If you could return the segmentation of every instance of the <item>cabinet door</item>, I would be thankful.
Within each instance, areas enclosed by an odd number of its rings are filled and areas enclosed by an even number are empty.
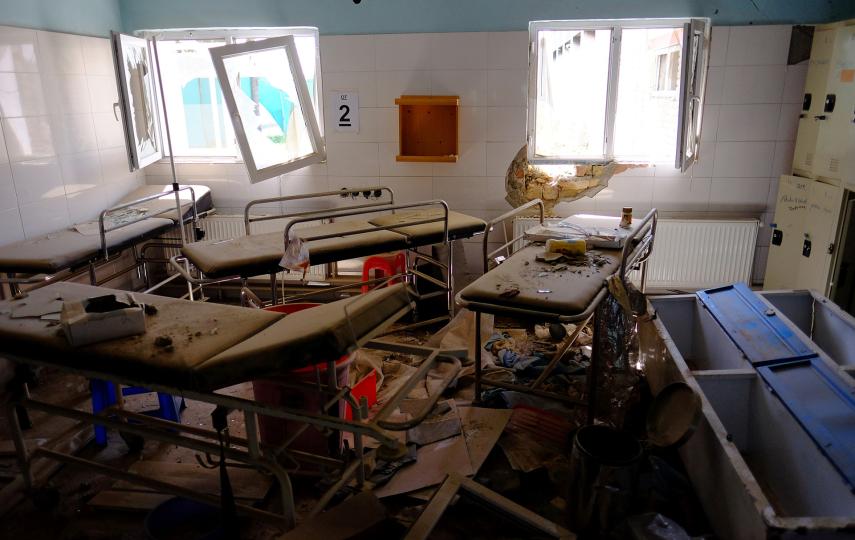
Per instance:
[[[834,26],[816,27],[814,35],[803,99],[803,109],[800,116],[795,147],[793,167],[794,171],[805,176],[814,177],[814,166],[816,158],[815,151],[824,108],[830,61],[834,50],[835,37],[837,33]]]
[[[765,290],[798,288],[797,284],[802,253],[803,234],[808,206],[809,186],[814,180],[792,176],[782,176],[779,181],[779,185],[772,237],[764,281]]]
[[[802,257],[799,265],[798,278],[798,288],[812,289],[823,295],[827,295],[831,279],[831,265],[833,258],[831,247],[836,239],[837,228],[842,206],[843,189],[839,186],[832,185],[816,181],[808,185],[808,205],[802,242]]]
[[[836,249],[837,254],[835,260],[833,281],[829,297],[843,309],[851,314],[855,314],[855,199],[848,195],[849,199],[844,212]]]
[[[836,182],[842,179],[844,155],[855,147],[851,138],[852,132],[850,128],[855,117],[855,23],[848,26],[841,26],[837,32],[834,45],[834,51],[829,65],[826,92],[823,102],[822,119],[818,124],[815,161],[813,170],[817,176],[830,179]]]

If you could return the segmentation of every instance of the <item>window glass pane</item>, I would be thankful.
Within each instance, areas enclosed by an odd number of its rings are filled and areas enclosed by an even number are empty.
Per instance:
[[[543,157],[602,158],[604,151],[605,120],[607,100],[609,58],[611,29],[591,30],[550,30],[538,32],[539,62],[538,67],[535,146],[535,155]]]
[[[669,28],[624,28],[622,34],[614,139],[614,156],[618,158],[656,162],[673,162],[678,133],[679,93],[682,38],[683,32],[682,27]]]
[[[285,48],[274,48],[223,57],[223,62],[226,72],[256,168],[261,169],[288,162],[313,153],[308,127],[298,97]]]
[[[224,45],[225,40],[181,40],[177,41],[158,41],[158,49],[167,111],[169,118],[173,152],[177,156],[237,156],[232,128],[227,116],[227,111],[208,49]]]
[[[322,118],[320,105],[321,101],[319,93],[319,86],[316,81],[316,76],[319,66],[317,65],[318,49],[318,42],[315,35],[294,35],[294,38],[298,56],[312,101],[321,134],[323,134],[323,122],[319,121]],[[239,44],[251,41],[260,41],[274,36],[265,36],[267,37],[247,38],[235,38],[234,43]],[[292,35],[283,32],[281,35]]]

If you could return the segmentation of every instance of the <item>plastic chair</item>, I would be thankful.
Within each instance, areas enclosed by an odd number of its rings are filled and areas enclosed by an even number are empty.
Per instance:
[[[375,271],[376,277],[390,277],[394,275],[403,273],[406,268],[406,258],[404,252],[398,252],[394,254],[368,257],[363,263],[362,280],[367,282],[371,277],[372,270]],[[360,291],[364,294],[372,288],[368,285],[363,285]],[[396,283],[400,280],[394,279],[389,284]]]
[[[90,380],[92,408],[94,414],[97,414],[106,408],[116,404],[116,398],[113,382],[97,379]],[[158,418],[175,422],[180,422],[180,412],[185,406],[183,398],[179,396],[172,396],[168,394],[157,392],[159,408],[145,413]],[[100,445],[107,445],[107,431],[105,426],[94,424],[95,442]],[[151,391],[142,387],[126,386],[121,388],[123,396],[151,393]]]

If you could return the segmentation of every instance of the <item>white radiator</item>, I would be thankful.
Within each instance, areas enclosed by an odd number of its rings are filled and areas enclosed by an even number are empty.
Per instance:
[[[212,241],[223,240],[244,236],[245,232],[244,217],[240,215],[215,215],[203,217],[199,222],[200,227],[205,233],[205,241],[214,240]],[[287,221],[283,219],[255,222],[251,225],[253,234],[261,234],[271,232],[283,232]],[[311,266],[307,274],[307,279],[326,279],[326,265]],[[164,237],[180,241],[180,232],[176,230],[169,233]],[[295,274],[288,274],[283,271],[279,277],[298,279],[303,276]],[[167,259],[177,254],[178,249],[165,249]],[[192,241],[193,233],[190,226],[186,226],[187,241]],[[295,225],[295,229],[313,224],[308,222]]]
[[[725,220],[659,219],[653,252],[647,266],[646,283],[648,289],[685,289],[689,290],[707,288],[735,282],[750,283],[759,223],[757,219]],[[517,218],[514,222],[514,238],[539,222],[535,218]],[[561,219],[550,219],[546,223],[555,224]],[[639,275],[632,275],[633,281],[638,281]]]

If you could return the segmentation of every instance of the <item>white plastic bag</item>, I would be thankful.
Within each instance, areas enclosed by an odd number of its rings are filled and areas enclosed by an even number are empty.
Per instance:
[[[290,239],[286,245],[284,254],[279,264],[283,268],[294,271],[301,271],[305,273],[310,266],[309,251],[301,237],[295,237]]]

